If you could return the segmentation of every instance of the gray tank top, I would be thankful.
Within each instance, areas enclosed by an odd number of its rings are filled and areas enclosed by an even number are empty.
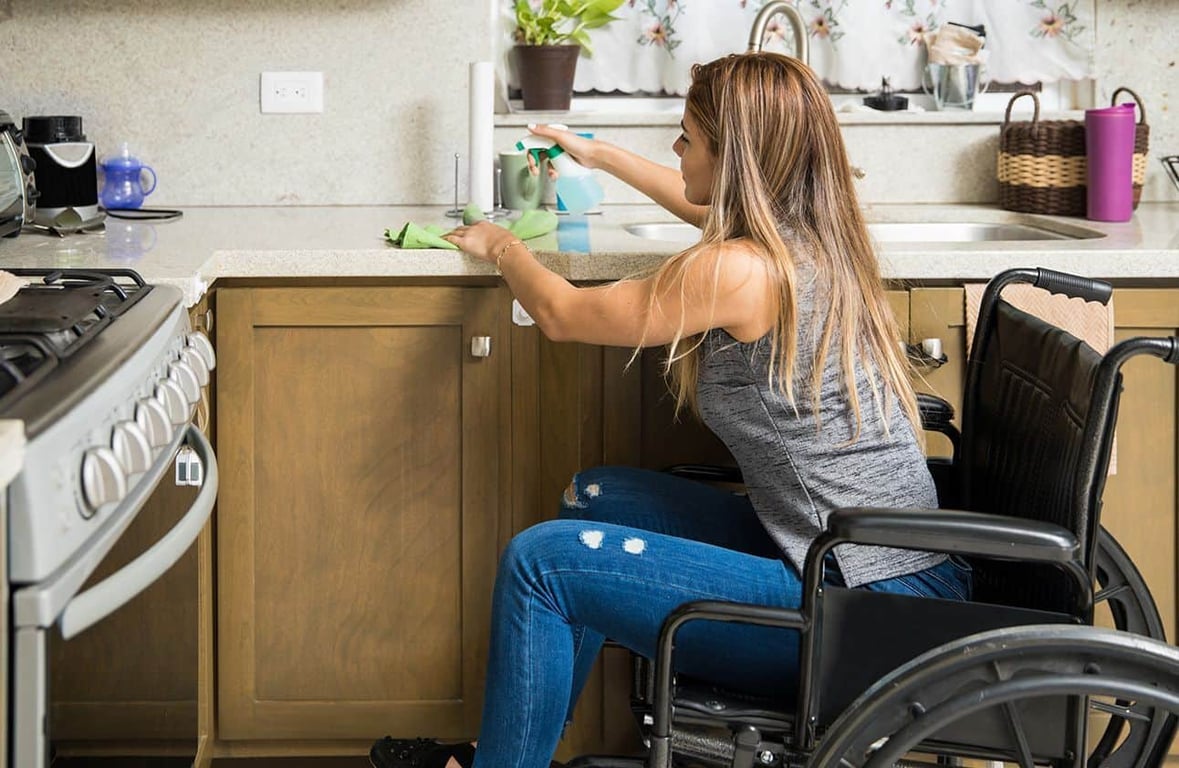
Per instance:
[[[705,424],[724,442],[740,466],[753,508],[790,563],[802,573],[808,546],[825,527],[830,510],[855,506],[936,508],[936,491],[913,429],[893,397],[887,433],[864,372],[857,369],[856,380],[861,406],[861,432],[854,444],[849,442],[855,430],[854,416],[842,385],[836,333],[825,366],[817,412],[813,406],[810,388],[813,354],[822,333],[823,316],[815,312],[826,304],[811,269],[805,262],[798,265],[799,284],[796,290],[799,330],[796,363],[795,409],[769,378],[770,337],[743,344],[719,328],[707,333],[702,343],[697,386],[698,405]],[[857,545],[841,545],[834,552],[845,583],[852,587],[923,570],[946,559],[943,554]]]

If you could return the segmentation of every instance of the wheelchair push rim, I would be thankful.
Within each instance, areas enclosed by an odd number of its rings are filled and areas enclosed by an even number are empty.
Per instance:
[[[1028,734],[1011,703],[1055,696],[1108,697],[1127,704],[1118,720],[1131,728],[1131,735],[1099,763],[1104,766],[1151,765],[1162,761],[1167,744],[1143,754],[1143,747],[1155,745],[1160,727],[1171,734],[1175,715],[1179,714],[1179,650],[1158,641],[1121,632],[1082,626],[1034,625],[985,632],[948,643],[904,665],[863,694],[829,728],[808,762],[809,768],[878,768],[893,765],[909,752],[951,754],[998,759],[1028,765],[1054,761],[1034,754],[1027,744]],[[968,745],[952,745],[929,740],[949,725],[991,708],[1010,724],[1011,741],[1006,750],[976,749]],[[1055,759],[1086,766],[1089,759],[1076,760],[1066,754]]]

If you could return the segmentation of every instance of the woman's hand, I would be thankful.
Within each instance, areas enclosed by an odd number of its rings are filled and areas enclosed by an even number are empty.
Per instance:
[[[544,125],[533,125],[528,128],[532,134],[553,140],[558,144],[578,163],[587,168],[600,168],[598,154],[602,143],[579,135],[567,130],[563,130]]]
[[[497,256],[507,244],[518,239],[509,230],[487,221],[481,221],[468,226],[461,226],[442,236],[442,238],[456,245],[464,252],[480,260],[493,264]]]

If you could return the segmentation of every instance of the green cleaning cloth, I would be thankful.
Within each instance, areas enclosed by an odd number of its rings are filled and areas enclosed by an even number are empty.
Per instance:
[[[392,229],[386,230],[385,237],[393,244],[401,248],[408,249],[439,248],[453,250],[458,250],[458,246],[440,237],[448,231],[439,225],[428,225],[423,227],[411,222],[405,224],[395,235]]]
[[[457,246],[440,237],[450,231],[438,225],[421,226],[411,222],[405,224],[400,230],[386,229],[385,238],[395,246],[405,249],[420,249],[435,248],[451,250],[458,250]],[[551,211],[537,210],[529,210],[522,213],[520,217],[505,224],[505,228],[518,238],[525,241],[548,234],[556,230],[558,223],[558,216]]]
[[[515,236],[522,240],[527,240],[548,234],[557,229],[558,223],[558,218],[556,214],[550,211],[542,210],[528,210],[523,212],[519,218],[509,223],[507,227]]]

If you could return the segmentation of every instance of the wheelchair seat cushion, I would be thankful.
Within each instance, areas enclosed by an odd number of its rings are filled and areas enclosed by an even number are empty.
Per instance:
[[[784,733],[792,728],[793,718],[788,711],[791,707],[782,700],[748,694],[690,678],[680,678],[676,691],[675,703],[676,721],[683,723],[715,724],[718,720],[728,725],[752,725],[765,732]]]

